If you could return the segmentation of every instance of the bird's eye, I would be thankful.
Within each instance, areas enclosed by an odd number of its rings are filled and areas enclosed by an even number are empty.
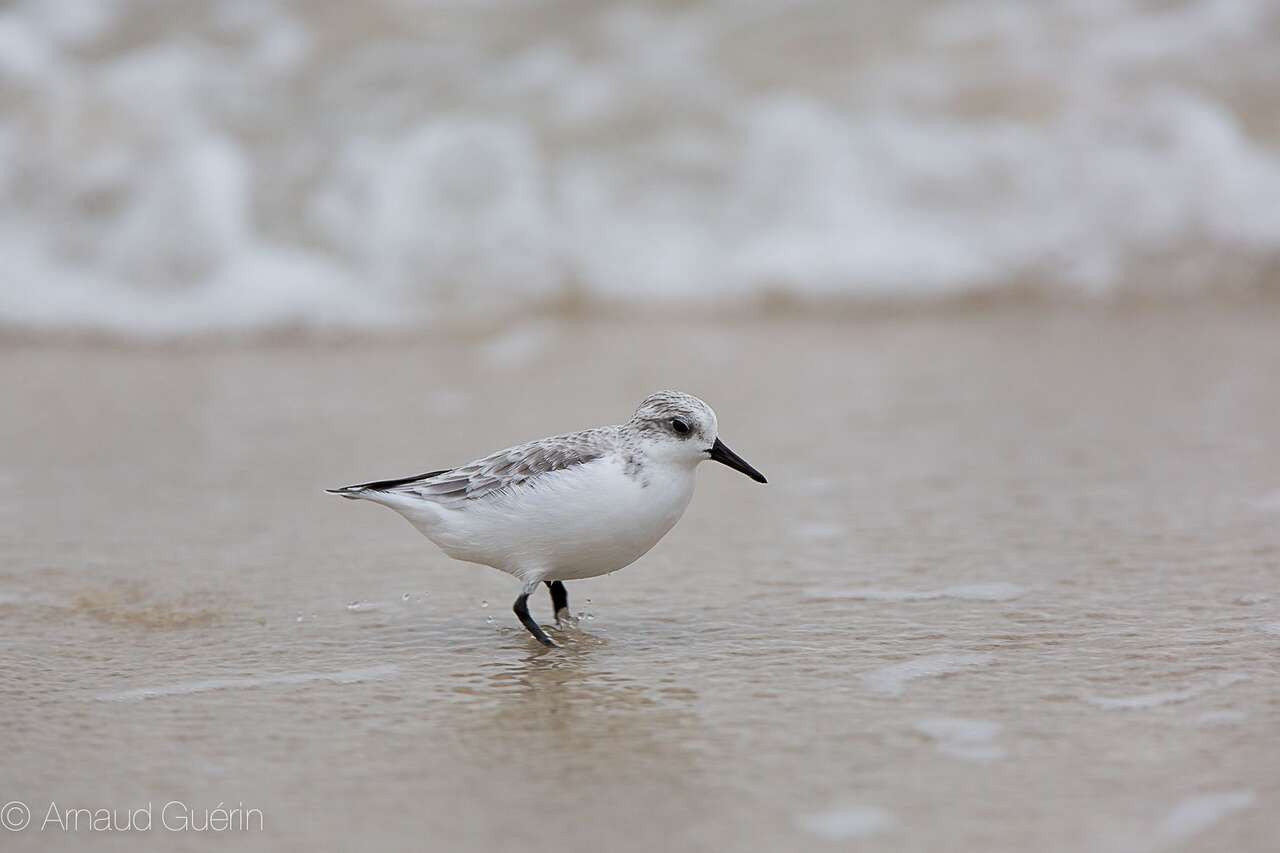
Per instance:
[[[674,418],[671,422],[671,426],[674,432],[679,435],[687,435],[690,431],[690,427],[688,423],[682,419],[678,418]]]

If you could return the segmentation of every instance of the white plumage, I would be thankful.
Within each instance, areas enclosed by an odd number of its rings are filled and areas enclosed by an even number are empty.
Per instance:
[[[603,575],[631,564],[656,544],[678,522],[693,495],[696,465],[710,458],[724,463],[763,483],[766,479],[719,441],[717,416],[705,402],[681,392],[663,391],[646,398],[628,423],[556,436],[500,451],[461,467],[406,478],[355,485],[331,491],[344,497],[374,501],[398,511],[451,558],[491,566],[519,578],[525,584],[514,610],[532,634],[546,645],[554,645],[528,615],[526,599],[541,581],[551,586],[558,622],[567,617],[567,594],[559,582]]]

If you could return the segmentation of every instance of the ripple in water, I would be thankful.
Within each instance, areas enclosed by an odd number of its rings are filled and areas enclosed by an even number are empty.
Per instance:
[[[1111,697],[1089,696],[1084,700],[1095,706],[1110,710],[1124,710],[1145,709],[1184,702],[1215,690],[1249,680],[1249,676],[1243,673],[1225,673],[1220,675],[1211,682],[1190,687],[1181,690],[1160,692],[1124,697]]]
[[[1255,799],[1253,791],[1241,790],[1191,797],[1179,802],[1163,821],[1160,828],[1160,840],[1166,844],[1176,844],[1199,834],[1224,818],[1251,805]]]
[[[806,597],[833,600],[858,600],[903,602],[948,599],[997,602],[1013,600],[1023,595],[1025,590],[1016,584],[999,582],[981,584],[959,585],[936,590],[918,591],[872,588],[857,588],[845,590],[828,590],[814,589],[805,591]]]
[[[400,673],[399,665],[386,664],[373,667],[327,672],[305,672],[202,680],[98,694],[96,698],[101,701],[129,702],[231,689],[243,689],[281,685],[300,685],[321,682],[337,684],[349,684],[395,677]]]
[[[904,692],[908,683],[923,678],[949,675],[971,668],[989,665],[995,658],[989,654],[940,654],[917,658],[903,663],[885,667],[866,674],[863,678],[864,683],[871,691],[890,696],[899,696]]]
[[[835,841],[861,838],[873,835],[888,829],[896,822],[892,815],[877,807],[865,806],[858,806],[831,810],[801,817],[797,821],[799,826],[811,833],[827,840]]]
[[[951,756],[975,762],[990,762],[1005,757],[1005,751],[991,743],[1002,727],[993,721],[953,718],[933,718],[918,721],[915,725],[917,731],[936,742],[940,751]]]

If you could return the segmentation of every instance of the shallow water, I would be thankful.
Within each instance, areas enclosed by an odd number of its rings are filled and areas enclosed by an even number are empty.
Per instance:
[[[124,809],[178,800],[195,809],[260,808],[264,823],[227,839],[210,832],[99,832],[98,847],[321,849],[410,845],[452,850],[806,849],[845,845],[887,850],[1270,850],[1279,791],[1280,459],[1280,311],[1264,305],[1136,310],[966,313],[850,320],[632,326],[602,321],[542,325],[496,337],[242,348],[6,347],[0,365],[7,410],[0,429],[0,642],[0,718],[6,721],[0,800],[24,800],[41,823],[49,806]],[[524,438],[624,418],[644,393],[670,384],[705,396],[717,408],[725,439],[771,478],[767,487],[707,465],[688,515],[652,553],[617,575],[568,585],[580,623],[554,652],[534,645],[509,613],[515,585],[491,569],[449,562],[392,512],[325,497],[323,486],[452,464]],[[85,845],[84,835],[31,828],[5,838],[7,850]]]

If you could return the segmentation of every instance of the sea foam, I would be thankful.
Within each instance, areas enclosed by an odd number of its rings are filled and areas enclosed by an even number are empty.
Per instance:
[[[1270,0],[1026,4],[1017,0],[798,8],[783,1],[632,7],[552,5],[503,17],[521,36],[495,53],[489,7],[460,5],[445,16],[399,0],[369,0],[336,17],[271,0],[234,4],[180,2],[173,14],[156,16],[147,0],[90,3],[19,0],[0,13],[0,326],[22,330],[90,330],[132,336],[303,328],[382,329],[443,322],[464,309],[513,313],[554,300],[657,306],[863,299],[913,301],[1039,289],[1076,298],[1128,291],[1179,291],[1261,280],[1280,249],[1280,152],[1257,129],[1276,124],[1270,58],[1279,35]],[[874,50],[812,53],[814,41],[856,37],[883,19]],[[436,40],[409,48],[403,35],[429,25]]]

